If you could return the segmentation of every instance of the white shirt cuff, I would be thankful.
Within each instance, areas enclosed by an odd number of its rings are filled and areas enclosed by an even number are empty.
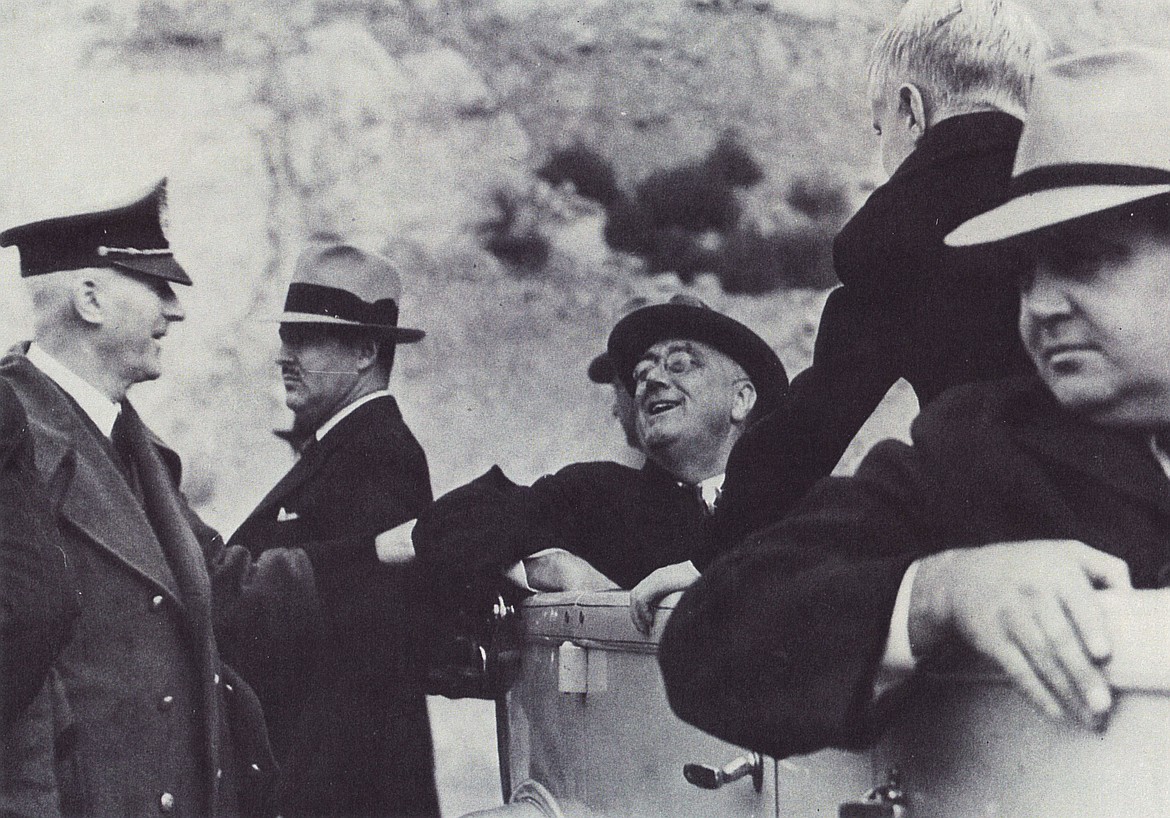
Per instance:
[[[916,560],[907,569],[900,584],[893,610],[885,649],[875,682],[874,698],[877,698],[909,677],[916,667],[916,661],[911,648],[909,633],[909,613],[914,580],[920,563]]]
[[[527,571],[525,565],[525,560],[539,557],[558,552],[568,553],[565,549],[557,548],[547,548],[536,552],[515,563],[504,571],[505,578],[521,589],[533,593],[537,592],[529,584]]]

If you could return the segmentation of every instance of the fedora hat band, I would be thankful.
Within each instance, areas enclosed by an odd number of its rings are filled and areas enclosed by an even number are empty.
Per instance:
[[[285,312],[316,315],[361,324],[385,327],[397,327],[398,307],[394,299],[389,298],[370,303],[345,290],[316,284],[294,282],[290,284],[285,304]]]
[[[1156,167],[1097,163],[1071,163],[1040,166],[1024,172],[1013,178],[1010,183],[1010,198],[1022,197],[1039,191],[1063,188],[1100,185],[1117,186],[1136,186],[1166,184],[1170,183],[1170,170]]]

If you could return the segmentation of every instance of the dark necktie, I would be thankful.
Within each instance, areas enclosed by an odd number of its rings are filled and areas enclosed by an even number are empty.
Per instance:
[[[142,498],[142,493],[135,466],[132,446],[128,439],[129,413],[124,403],[111,430],[111,441],[116,463],[127,483],[137,497]]]

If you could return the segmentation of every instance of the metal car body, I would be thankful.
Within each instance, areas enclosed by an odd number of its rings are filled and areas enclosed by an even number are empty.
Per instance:
[[[498,709],[501,771],[508,805],[474,814],[480,818],[769,818],[986,816],[990,818],[1147,817],[1170,814],[1170,592],[1103,593],[1115,638],[1115,658],[1107,669],[1119,695],[1109,726],[1101,734],[1046,720],[996,673],[971,673],[926,678],[922,691],[871,751],[856,754],[833,750],[780,760],[758,756],[707,735],[676,718],[668,707],[655,656],[659,634],[676,597],[666,599],[650,637],[639,634],[630,622],[625,592],[539,594],[520,605],[511,630],[519,648],[515,675]]]

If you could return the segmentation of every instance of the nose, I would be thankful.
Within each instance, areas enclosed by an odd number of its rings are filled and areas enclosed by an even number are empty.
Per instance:
[[[1040,262],[1036,266],[1031,276],[1026,277],[1020,284],[1020,295],[1021,315],[1025,314],[1034,319],[1042,319],[1054,317],[1067,313],[1070,307],[1066,280],[1054,274],[1047,264]]]
[[[288,366],[293,364],[295,360],[295,355],[289,344],[282,339],[276,359],[277,366]]]
[[[183,321],[186,315],[185,311],[178,297],[173,291],[169,291],[162,299],[163,315],[168,322],[176,322]]]
[[[659,388],[667,385],[665,362],[658,360],[639,370],[635,383],[635,398],[639,397],[652,388]]]

